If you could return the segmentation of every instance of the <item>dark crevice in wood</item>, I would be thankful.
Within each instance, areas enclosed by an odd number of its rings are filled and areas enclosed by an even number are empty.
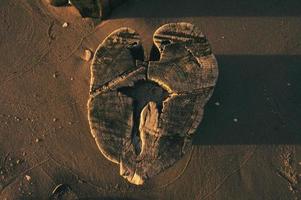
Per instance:
[[[133,59],[137,60],[144,61],[144,51],[143,47],[135,42],[135,43],[132,44],[128,47],[127,47],[130,51],[133,58]]]
[[[140,115],[144,107],[151,101],[156,103],[158,108],[159,114],[161,113],[163,107],[162,103],[169,95],[170,94],[156,83],[151,81],[149,81],[142,80],[136,82],[133,87],[123,87],[118,89],[118,91],[127,96],[133,98],[133,122],[134,122],[132,130],[132,141],[135,148],[136,153],[138,156],[141,150],[141,142],[139,130],[140,120]]]
[[[160,53],[157,47],[153,44],[151,49],[150,54],[149,60],[152,61],[159,61],[160,59]]]

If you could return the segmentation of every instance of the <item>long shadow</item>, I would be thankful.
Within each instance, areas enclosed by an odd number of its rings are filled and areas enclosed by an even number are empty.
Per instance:
[[[301,144],[301,56],[228,56],[222,55],[217,57],[219,65],[219,78],[213,95],[205,108],[204,118],[200,126],[194,139],[194,144],[208,144],[212,145],[227,144],[235,145],[244,144]]]
[[[267,1],[257,0],[250,1],[232,0],[223,1],[217,0],[154,0],[129,0],[122,5],[114,10],[111,18],[120,18],[143,17],[143,18],[152,17],[158,18],[159,17],[187,17],[210,16],[301,16],[301,0],[265,0]]]

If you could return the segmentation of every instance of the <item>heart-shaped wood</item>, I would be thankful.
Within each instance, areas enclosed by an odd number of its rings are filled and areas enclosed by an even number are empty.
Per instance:
[[[218,65],[207,40],[198,28],[189,23],[171,23],[160,27],[154,34],[154,44],[158,48],[160,55],[159,61],[144,61],[143,50],[139,36],[134,30],[127,28],[118,29],[111,34],[101,43],[96,52],[91,67],[91,78],[90,97],[88,105],[90,126],[92,134],[102,154],[111,161],[120,165],[120,174],[130,182],[139,185],[149,178],[153,177],[179,160],[191,147],[191,137],[195,132],[203,117],[203,109],[212,94],[218,75]],[[132,86],[141,80],[153,82],[157,84],[167,91],[168,95],[164,100],[161,105],[153,101],[147,102],[139,114],[140,118],[136,119],[133,114],[135,109],[135,99],[121,92],[121,88]],[[138,143],[133,133],[134,125],[137,120],[139,125]]]

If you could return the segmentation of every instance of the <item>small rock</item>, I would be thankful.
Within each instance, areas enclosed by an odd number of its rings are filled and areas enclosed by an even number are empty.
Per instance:
[[[72,81],[75,79],[72,77],[69,79]]]
[[[72,125],[72,122],[70,121],[67,123],[70,125]]]
[[[12,163],[10,163],[10,167],[13,167],[15,165]]]
[[[19,158],[16,162],[18,165],[20,162]]]
[[[92,52],[90,50],[86,49],[84,53],[84,60],[86,61],[90,61],[92,56]]]
[[[220,102],[215,102],[216,107],[217,106],[220,106]]]
[[[31,176],[27,175],[25,175],[26,180],[29,181],[31,180]]]
[[[221,36],[222,39],[226,38],[224,37],[226,36]]]
[[[233,120],[236,124],[238,122],[238,118],[234,118]]]
[[[288,88],[290,85],[291,87],[291,83],[287,83]]]
[[[57,118],[53,118],[53,122],[56,122],[57,120]]]
[[[41,140],[38,138],[36,138],[35,141],[37,143]]]
[[[103,57],[103,61],[104,60],[109,62],[112,61],[112,58],[108,57]]]
[[[66,22],[65,21],[62,25],[63,29],[64,28],[68,27],[69,24]]]
[[[22,156],[26,156],[26,152],[22,152]]]
[[[53,74],[53,78],[57,78],[58,75],[55,73]]]

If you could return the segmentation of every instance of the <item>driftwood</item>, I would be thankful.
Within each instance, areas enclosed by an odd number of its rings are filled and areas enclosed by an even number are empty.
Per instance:
[[[190,23],[172,23],[160,27],[154,34],[154,44],[158,48],[160,55],[159,61],[144,61],[143,52],[139,36],[134,30],[127,28],[118,29],[107,37],[97,49],[91,67],[91,74],[90,97],[88,104],[89,120],[91,131],[102,154],[107,158],[120,165],[120,174],[130,182],[134,184],[142,184],[147,179],[153,177],[179,160],[191,147],[191,138],[202,119],[204,106],[212,94],[218,75],[218,69],[216,60],[204,35]],[[133,86],[140,81],[147,81],[159,85],[168,95],[161,95],[164,102],[148,101],[138,110],[133,97],[122,92],[122,88]]]
[[[66,6],[70,3],[77,8],[80,13],[82,17],[99,18],[105,18],[110,14],[112,10],[124,2],[126,0],[69,0],[48,0],[51,5],[56,6]]]

